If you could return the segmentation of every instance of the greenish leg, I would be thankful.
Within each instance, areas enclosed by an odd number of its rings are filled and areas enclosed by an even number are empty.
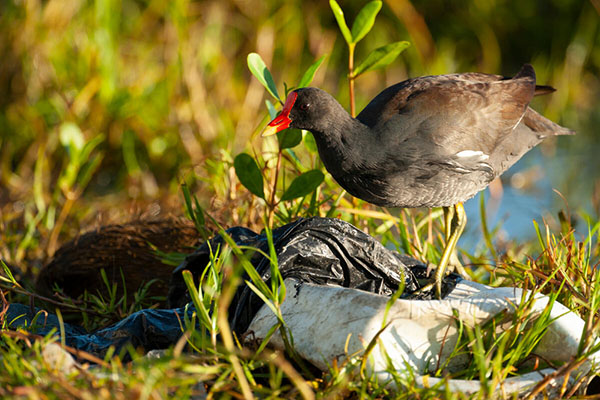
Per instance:
[[[446,245],[439,263],[436,269],[435,276],[436,295],[440,300],[441,298],[442,281],[444,276],[452,254],[460,237],[462,234],[466,225],[467,219],[465,211],[462,203],[459,203],[452,207],[444,207],[444,221],[445,225],[444,229],[446,238]]]

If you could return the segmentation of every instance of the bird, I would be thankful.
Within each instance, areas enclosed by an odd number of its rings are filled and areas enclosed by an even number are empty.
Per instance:
[[[342,188],[352,195],[374,205],[390,208],[444,207],[446,245],[436,271],[435,280],[437,294],[440,299],[442,280],[451,255],[466,224],[466,215],[462,203],[476,195],[546,137],[560,135],[570,135],[574,132],[551,121],[528,106],[533,97],[555,91],[551,86],[537,85],[534,68],[526,63],[514,77],[473,72],[425,76],[409,79],[384,89],[354,118],[329,93],[314,87],[300,88],[289,92],[281,112],[265,128],[263,136],[271,135],[288,128],[308,130],[313,134],[320,158],[326,169]]]

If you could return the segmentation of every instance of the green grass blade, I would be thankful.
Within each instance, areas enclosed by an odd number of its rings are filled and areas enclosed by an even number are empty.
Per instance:
[[[202,323],[206,328],[211,329],[213,325],[209,311],[206,308],[203,302],[200,298],[198,289],[195,284],[192,273],[188,270],[184,270],[182,273],[182,277],[187,288],[193,303],[195,306],[197,315],[200,317]]]
[[[268,299],[266,294],[262,291],[250,281],[246,280],[245,282],[248,287],[260,298],[269,309],[273,312],[275,316],[277,316],[278,320],[283,323],[283,321],[281,318],[281,314],[277,308],[269,298]]]
[[[0,264],[2,267],[3,271],[6,275],[6,277],[0,276],[0,280],[13,284],[19,287],[21,287],[20,286],[14,277],[10,268],[6,265],[4,261],[0,259]]]
[[[496,251],[493,245],[491,235],[487,223],[487,216],[485,202],[485,197],[482,193],[480,196],[480,212],[481,226],[485,243],[493,258],[496,259],[497,257]]]
[[[189,187],[185,183],[181,186],[184,199],[185,207],[185,211],[187,218],[191,220],[194,224],[196,229],[201,235],[205,240],[208,240],[209,233],[205,227],[205,221],[204,212],[196,196],[192,196],[190,192]],[[191,203],[193,199],[194,203]]]
[[[224,231],[220,229],[219,233],[224,240],[231,248],[234,253],[238,258],[238,260],[242,266],[244,271],[246,272],[252,281],[260,291],[264,293],[269,299],[273,299],[274,295],[271,291],[255,268],[244,253],[242,248],[236,244],[234,240]]]

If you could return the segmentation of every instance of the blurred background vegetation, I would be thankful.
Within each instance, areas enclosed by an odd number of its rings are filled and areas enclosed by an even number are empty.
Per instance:
[[[236,205],[250,198],[246,190],[238,184],[231,166],[233,157],[241,151],[261,150],[263,140],[258,133],[267,121],[266,92],[247,70],[246,55],[257,51],[269,66],[279,87],[296,82],[307,67],[323,54],[329,54],[312,83],[334,94],[342,104],[348,105],[346,48],[327,1],[161,0],[3,0],[0,5],[0,256],[11,262],[43,260],[63,241],[93,224],[129,220],[135,215],[182,214],[180,184],[186,181],[205,207],[227,225],[257,225],[257,216],[250,211],[242,213]],[[460,2],[395,0],[385,2],[371,33],[358,45],[356,56],[360,61],[374,48],[393,41],[408,40],[413,44],[389,68],[362,76],[356,83],[358,111],[385,86],[419,75],[474,71],[512,75],[527,61],[534,65],[540,83],[554,86],[558,92],[535,100],[533,106],[548,117],[579,132],[577,136],[548,141],[516,171],[507,173],[504,187],[535,190],[535,182],[549,179],[549,189],[531,194],[556,199],[550,188],[556,187],[574,208],[581,208],[597,218],[600,205],[600,148],[596,133],[600,120],[600,37],[598,0],[465,0]],[[351,22],[364,2],[339,1]]]

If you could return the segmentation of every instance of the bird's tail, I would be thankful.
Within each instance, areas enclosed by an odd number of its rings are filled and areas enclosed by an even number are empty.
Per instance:
[[[576,133],[573,130],[563,127],[544,117],[531,108],[528,107],[522,122],[529,128],[536,133],[539,138],[542,138],[550,136],[565,135],[572,135]]]
[[[520,70],[512,79],[515,80],[523,79],[528,80],[532,80],[534,84],[536,80],[536,75],[534,69],[531,64],[524,64]]]

